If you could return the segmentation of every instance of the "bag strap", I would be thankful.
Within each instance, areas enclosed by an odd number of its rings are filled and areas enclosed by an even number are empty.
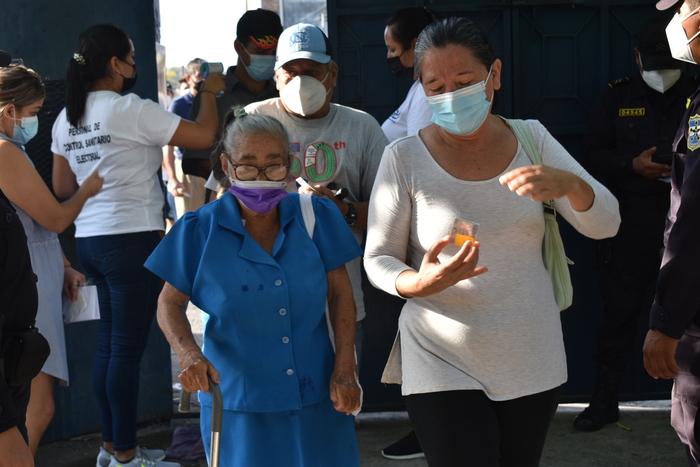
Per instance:
[[[302,215],[307,232],[312,239],[315,227],[315,222],[316,220],[311,197],[314,195],[308,194],[301,194],[299,196]]]
[[[531,133],[527,128],[523,120],[515,119],[507,119],[508,122],[529,158],[534,165],[543,165],[541,155],[535,143]],[[542,202],[545,215],[550,214],[556,224],[556,211],[553,198]],[[572,265],[575,263],[566,256],[566,260],[568,264]]]
[[[533,138],[531,133],[528,129],[523,120],[517,119],[508,119],[507,121],[514,132],[517,138],[531,161],[533,165],[543,165],[541,155]],[[556,212],[553,199],[543,201],[543,205],[545,212],[550,212],[556,219]]]

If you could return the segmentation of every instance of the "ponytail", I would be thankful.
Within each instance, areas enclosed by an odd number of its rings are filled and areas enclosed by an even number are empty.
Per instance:
[[[69,60],[67,70],[67,83],[66,112],[71,126],[78,126],[85,112],[87,94],[95,82],[107,76],[107,70],[110,60],[114,57],[125,60],[131,49],[131,45],[128,36],[125,31],[112,24],[99,24],[91,26],[80,34],[76,51]]]

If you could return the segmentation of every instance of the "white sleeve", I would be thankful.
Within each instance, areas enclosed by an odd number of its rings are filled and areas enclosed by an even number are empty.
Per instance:
[[[416,80],[417,86],[415,92],[412,96],[412,100],[407,121],[407,136],[413,135],[420,130],[432,124],[432,111],[427,101],[422,85]]]
[[[592,187],[595,197],[593,205],[586,211],[577,211],[573,209],[566,197],[555,199],[555,209],[578,231],[589,238],[598,239],[607,238],[616,235],[620,224],[619,203],[615,197],[610,191],[587,172],[545,128],[541,123],[534,121],[528,121],[530,130],[539,142],[539,149],[542,156],[543,164],[552,167],[570,172],[578,176]]]
[[[364,259],[364,263],[369,280],[376,287],[388,293],[399,296],[395,283],[400,273],[411,268],[405,264],[411,228],[412,208],[412,197],[405,178],[396,164],[397,157],[394,144],[386,147],[378,170],[369,204],[368,228]]]
[[[141,99],[137,97],[140,101],[137,109],[134,109],[136,127],[137,141],[148,146],[165,146],[170,142],[180,123],[181,117],[166,110],[156,103],[148,99]]]
[[[52,129],[52,134],[51,149],[52,153],[66,158],[65,152],[59,141],[60,139],[59,135],[61,131],[67,131],[68,127],[66,117],[66,109],[64,108],[54,122]]]

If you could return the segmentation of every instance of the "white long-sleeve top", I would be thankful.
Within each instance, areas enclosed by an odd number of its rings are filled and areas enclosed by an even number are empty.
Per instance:
[[[499,183],[498,176],[484,181],[466,181],[453,177],[437,164],[417,134],[393,142],[385,150],[370,199],[368,232],[365,255],[365,265],[369,279],[376,287],[398,296],[395,284],[398,275],[409,268],[405,262],[407,252],[415,270],[421,264],[423,256],[435,241],[449,233],[455,217],[480,223],[477,239],[481,242],[479,265],[488,267],[487,273],[461,282],[429,297],[408,299],[400,315],[399,333],[383,376],[383,382],[402,384],[403,395],[452,390],[482,389],[492,400],[508,400],[548,390],[563,384],[567,380],[566,361],[558,307],[555,302],[550,279],[542,260],[544,220],[542,203],[518,195]],[[544,165],[572,172],[590,184],[596,194],[593,206],[585,212],[574,211],[565,197],[555,201],[557,212],[581,233],[592,238],[604,238],[616,234],[620,221],[618,203],[612,194],[585,171],[547,131],[538,121],[525,121],[541,153]],[[519,143],[518,150],[504,173],[532,163]],[[441,262],[458,250],[451,244],[440,255]]]

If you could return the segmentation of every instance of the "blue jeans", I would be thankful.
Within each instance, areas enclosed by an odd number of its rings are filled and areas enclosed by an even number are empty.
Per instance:
[[[100,411],[103,441],[114,442],[115,450],[124,451],[136,447],[137,413],[140,362],[147,343],[149,332],[157,307],[157,301],[161,286],[161,280],[142,265],[160,241],[160,233],[153,231],[135,233],[77,238],[76,243],[79,258],[85,273],[97,287],[100,310],[99,334],[93,374],[93,385]]]

